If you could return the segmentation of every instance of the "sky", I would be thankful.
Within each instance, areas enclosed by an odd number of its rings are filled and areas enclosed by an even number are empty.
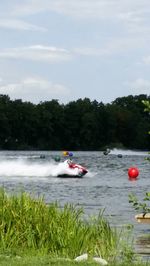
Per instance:
[[[39,102],[50,101],[55,98],[61,103],[67,104],[68,102],[86,98],[100,102],[106,103],[110,103],[117,98],[131,95],[150,94],[150,0],[38,0],[0,0],[0,94],[6,94],[13,100],[20,99],[38,104]]]

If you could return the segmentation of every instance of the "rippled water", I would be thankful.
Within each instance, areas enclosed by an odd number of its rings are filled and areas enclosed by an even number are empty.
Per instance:
[[[144,159],[149,155],[145,152],[124,151],[114,150],[108,155],[104,155],[103,152],[74,152],[74,162],[78,163],[86,167],[90,172],[84,177],[79,179],[75,178],[60,178],[53,176],[54,168],[56,169],[58,163],[55,162],[53,158],[57,155],[61,156],[61,161],[65,160],[61,152],[33,152],[0,151],[0,185],[6,188],[7,191],[18,191],[23,190],[34,193],[37,196],[44,195],[45,200],[49,202],[58,200],[62,206],[67,202],[83,206],[86,214],[89,215],[96,215],[100,210],[105,208],[105,214],[112,224],[120,225],[133,224],[135,235],[141,237],[141,235],[148,233],[150,227],[149,225],[137,224],[134,218],[135,212],[128,202],[128,197],[129,193],[136,193],[137,197],[142,200],[145,193],[148,191],[150,182],[150,162]],[[129,167],[136,166],[140,172],[138,180],[134,182],[129,181],[127,172]],[[122,154],[122,158],[119,158],[118,154]]]

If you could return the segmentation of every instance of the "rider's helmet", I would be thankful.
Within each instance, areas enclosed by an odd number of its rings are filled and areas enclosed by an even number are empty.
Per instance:
[[[72,160],[70,159],[68,159],[67,162],[69,165],[72,164]]]

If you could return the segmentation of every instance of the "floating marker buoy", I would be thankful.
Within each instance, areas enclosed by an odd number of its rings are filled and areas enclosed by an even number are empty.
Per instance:
[[[68,155],[68,151],[63,151],[63,155],[66,156]]]
[[[69,156],[73,156],[73,153],[71,152],[68,153]]]
[[[132,167],[128,169],[128,176],[130,181],[137,180],[138,174],[139,176],[139,172],[138,168],[134,167]]]
[[[60,162],[60,156],[55,156],[54,159],[56,162]]]

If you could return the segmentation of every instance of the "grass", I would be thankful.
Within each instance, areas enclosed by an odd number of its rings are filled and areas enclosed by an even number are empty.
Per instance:
[[[52,259],[47,255],[39,257],[40,256],[34,256],[16,257],[12,257],[0,256],[0,265],[3,266],[42,266],[46,265],[53,266],[96,266],[100,265],[95,262],[88,261],[82,262],[78,262],[61,259]],[[140,263],[128,263],[126,262],[122,263],[118,263],[114,262],[116,263],[109,263],[108,266],[150,266],[150,263],[142,262],[144,263],[138,262]]]
[[[83,219],[83,210],[67,203],[62,209],[57,202],[49,204],[46,204],[43,198],[35,199],[25,192],[20,193],[20,195],[8,195],[2,188],[0,191],[0,265],[52,265],[56,266],[87,265],[92,266],[98,264],[92,262],[92,256],[100,256],[109,262],[109,265],[116,266],[121,260],[123,264],[120,266],[129,266],[135,264],[130,264],[135,259],[132,247],[124,240],[125,236],[123,231],[119,232],[115,229],[111,228],[108,222],[104,217],[102,212],[100,212],[98,217],[92,217],[87,220]],[[89,262],[84,263],[74,262],[74,258],[84,253],[88,253],[89,257]]]

